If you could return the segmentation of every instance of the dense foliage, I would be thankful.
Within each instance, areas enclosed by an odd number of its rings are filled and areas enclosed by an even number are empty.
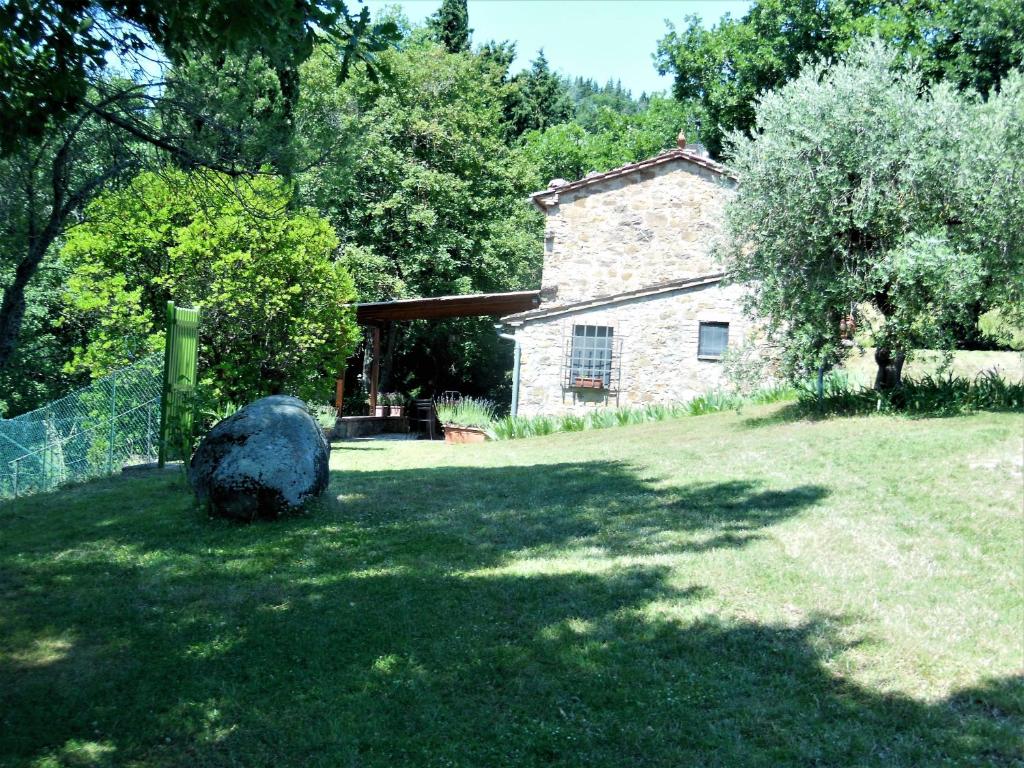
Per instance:
[[[796,108],[790,146],[772,156],[781,166],[763,178],[768,199],[790,207],[748,209],[758,237],[794,238],[811,231],[811,248],[772,274],[779,280],[797,275],[812,293],[777,293],[777,328],[786,328],[791,372],[840,358],[836,323],[857,302],[886,309],[877,340],[897,354],[908,344],[941,345],[976,340],[978,315],[986,343],[1018,345],[1021,315],[1019,149],[1021,128],[1020,80],[1006,74],[1021,58],[1020,5],[1007,2],[757,0],[743,19],[726,18],[709,30],[690,20],[659,42],[657,66],[675,75],[674,98],[631,94],[620,85],[553,71],[542,51],[518,72],[514,41],[473,42],[466,0],[443,0],[424,26],[413,25],[396,9],[352,15],[340,0],[286,8],[269,0],[252,5],[226,31],[215,16],[188,17],[195,3],[8,3],[2,10],[16,20],[0,33],[0,91],[12,96],[3,106],[24,116],[47,110],[50,120],[6,120],[0,171],[0,277],[6,295],[0,311],[0,391],[10,413],[33,407],[82,382],[83,375],[129,361],[156,329],[161,293],[198,291],[185,277],[159,278],[166,265],[144,259],[115,292],[113,267],[87,289],[78,263],[71,289],[84,291],[70,312],[60,289],[71,267],[57,255],[65,231],[103,190],[125,185],[158,198],[130,203],[123,193],[112,193],[71,240],[80,243],[102,207],[148,210],[153,222],[172,214],[190,222],[191,207],[161,202],[184,185],[210,192],[209,178],[241,190],[238,232],[256,233],[317,211],[337,237],[336,250],[315,226],[310,236],[324,259],[335,259],[351,274],[359,300],[525,289],[540,284],[542,218],[524,200],[554,178],[572,179],[645,158],[673,145],[679,131],[719,152],[726,131],[754,127],[757,95],[795,79],[808,56],[840,56],[859,38],[875,32],[909,55],[886,66],[917,70],[892,77],[903,90],[866,105],[861,115],[822,90],[815,105]],[[383,335],[382,386],[424,396],[452,389],[508,402],[510,346],[497,338],[490,318],[392,324]],[[254,245],[217,229],[218,254]],[[166,190],[139,171],[166,169],[180,174]],[[144,284],[146,314],[126,310],[128,293]],[[949,82],[922,99],[909,98],[915,83]],[[82,306],[90,292],[121,297],[109,306]],[[261,387],[299,386],[289,375],[273,374]],[[350,360],[349,394],[365,388]],[[244,202],[248,194],[277,200],[270,208]],[[797,169],[831,169],[822,177],[800,178]],[[811,149],[820,132],[835,154]],[[156,54],[159,72],[138,62]],[[968,87],[992,98],[956,96]]]
[[[183,168],[206,168],[233,176],[253,175],[270,165],[287,178],[295,171],[290,150],[295,126],[291,116],[299,96],[299,67],[319,41],[333,45],[340,59],[339,76],[343,78],[357,60],[372,76],[374,55],[397,37],[394,22],[372,23],[367,7],[353,17],[342,0],[306,3],[259,0],[240,9],[236,3],[171,0],[68,2],[13,0],[0,6],[0,153],[5,187],[4,213],[15,211],[0,243],[0,268],[6,277],[0,302],[0,371],[6,367],[16,349],[26,311],[29,285],[53,246],[95,196],[142,170],[172,162]],[[273,89],[248,82],[189,98],[175,85],[190,72],[230,70],[237,59],[247,64],[258,59],[273,78]],[[250,112],[261,137],[253,143],[244,138],[246,123],[235,119]],[[213,150],[220,148],[234,150],[224,156]]]
[[[856,46],[843,62],[830,68],[808,67],[795,81],[759,100],[754,139],[737,131],[731,136],[734,167],[742,181],[727,213],[727,255],[734,279],[751,283],[750,309],[767,321],[770,330],[783,342],[789,372],[797,377],[818,366],[835,364],[844,354],[839,325],[849,314],[871,317],[860,308],[871,307],[882,320],[871,330],[879,350],[880,386],[896,385],[905,353],[918,347],[953,348],[956,328],[970,321],[975,308],[1001,307],[1015,314],[1024,295],[1024,239],[1019,226],[1024,207],[1024,78],[1013,72],[985,103],[960,95],[946,83],[928,89],[917,69],[904,67],[900,57],[876,41]]]
[[[664,149],[675,147],[676,137],[681,129],[689,135],[696,133],[692,110],[686,105],[665,97],[653,97],[645,110],[634,113],[616,111],[608,107],[600,107],[593,119],[593,128],[589,130],[574,121],[554,126],[544,131],[532,131],[523,136],[523,152],[535,174],[534,181],[537,188],[544,188],[551,179],[560,178],[571,180],[581,178],[591,171],[604,171],[617,166],[651,157]]]
[[[309,88],[330,102],[309,105],[330,115],[347,146],[359,148],[334,162],[312,170],[302,180],[304,199],[327,216],[340,237],[343,261],[354,276],[360,299],[368,301],[408,297],[511,290],[531,287],[539,280],[541,217],[523,202],[535,180],[520,154],[505,142],[502,115],[506,87],[500,73],[484,58],[470,54],[451,54],[428,40],[380,56],[380,66],[388,74],[377,82],[357,74],[340,89]],[[491,318],[394,324],[385,335],[382,387],[431,393],[451,389],[485,392],[503,384],[509,351],[496,337]],[[304,73],[310,83],[334,83],[337,61],[326,52],[310,61]]]
[[[68,276],[68,269],[58,259],[50,259],[42,265],[27,291],[27,308],[23,323],[22,342],[17,348],[8,365],[0,371],[0,416],[19,414],[42,406],[87,383],[89,378],[81,372],[72,371],[66,366],[71,358],[71,349],[82,342],[81,328],[69,318],[62,294],[62,288]],[[7,275],[0,274],[0,279],[6,279]]]
[[[97,375],[162,346],[164,309],[167,301],[201,308],[200,373],[218,398],[246,402],[264,394],[284,392],[321,397],[351,350],[354,340],[353,318],[344,305],[355,299],[351,278],[332,258],[338,241],[328,223],[311,211],[288,209],[290,199],[280,182],[261,178],[239,185],[211,173],[188,176],[174,170],[160,174],[144,173],[123,190],[105,195],[88,207],[88,221],[72,230],[60,255],[74,270],[67,284],[67,297],[76,312],[91,326],[87,344],[77,351],[75,365]]]
[[[436,40],[450,53],[459,53],[468,52],[470,45],[470,38],[472,31],[468,25],[469,18],[467,0],[443,0],[437,12],[429,19],[428,26]]]
[[[9,0],[0,9],[0,107],[0,152],[7,154],[24,138],[42,139],[51,120],[58,123],[79,113],[83,107],[98,106],[88,97],[94,76],[120,58],[151,58],[157,50],[173,64],[182,64],[198,53],[207,53],[222,59],[226,54],[261,54],[271,63],[288,97],[297,97],[297,68],[310,54],[316,41],[330,35],[344,47],[346,64],[377,49],[379,40],[387,40],[393,30],[371,25],[368,11],[352,16],[344,0],[322,0],[312,3],[297,3],[286,0],[260,0],[247,2],[243,14],[232,0],[144,0],[136,3],[113,0],[62,2],[58,0]]]
[[[723,151],[725,134],[734,129],[746,130],[754,126],[755,97],[794,79],[809,60],[826,59],[846,52],[858,37],[877,35],[918,60],[921,74],[927,82],[947,81],[959,88],[973,88],[986,95],[1010,69],[1024,61],[1024,5],[1016,0],[921,0],[914,2],[888,0],[757,0],[742,18],[727,16],[708,30],[696,16],[689,16],[681,29],[672,25],[657,45],[658,70],[674,76],[673,93],[678,100],[699,105],[703,124],[703,137],[715,155]]]

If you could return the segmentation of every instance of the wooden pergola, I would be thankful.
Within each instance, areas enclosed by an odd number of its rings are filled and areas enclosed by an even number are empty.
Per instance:
[[[387,322],[407,320],[425,320],[477,316],[492,316],[499,317],[538,308],[540,301],[540,291],[520,291],[500,293],[458,295],[355,304],[357,323],[371,327],[372,359],[370,389],[369,393],[371,413],[377,404],[379,386],[381,329]],[[344,392],[344,369],[336,382],[336,409],[341,410]]]

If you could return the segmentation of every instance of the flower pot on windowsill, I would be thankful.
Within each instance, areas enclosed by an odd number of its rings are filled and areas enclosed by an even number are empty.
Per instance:
[[[600,389],[604,388],[604,383],[602,378],[596,378],[576,377],[575,380],[574,386],[578,388]]]
[[[469,427],[450,424],[444,424],[444,438],[446,443],[454,444],[475,443],[484,442],[489,439],[487,434],[483,429],[476,427]]]
[[[388,407],[388,416],[393,417],[402,417],[404,412],[404,406],[397,406],[393,405]]]

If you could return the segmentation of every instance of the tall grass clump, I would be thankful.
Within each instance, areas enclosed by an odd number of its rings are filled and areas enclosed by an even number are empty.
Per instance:
[[[890,391],[881,392],[865,387],[854,387],[841,377],[826,379],[822,398],[819,399],[816,386],[812,384],[801,388],[798,394],[798,409],[807,414],[859,415],[874,412],[915,416],[952,416],[983,410],[1024,410],[1024,382],[1007,382],[994,372],[986,371],[971,379],[950,374],[944,376],[928,375],[912,380],[904,380],[900,386]]]
[[[748,403],[766,404],[793,398],[795,394],[791,387],[781,385],[757,391],[748,397],[722,392],[712,392],[699,396],[688,402],[672,403],[654,403],[637,407],[597,409],[582,415],[573,413],[559,416],[514,417],[510,416],[498,420],[493,424],[492,432],[495,439],[504,440],[541,436],[557,432],[574,432],[647,423],[737,409]]]
[[[558,431],[558,426],[554,418],[545,416],[529,417],[520,417],[506,416],[495,421],[491,426],[491,433],[496,440],[506,440],[542,436]]]

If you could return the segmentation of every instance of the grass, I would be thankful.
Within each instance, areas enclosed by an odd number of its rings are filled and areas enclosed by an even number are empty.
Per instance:
[[[176,474],[107,480],[0,505],[0,766],[112,765],[151,766],[530,766],[1024,766],[1022,440],[1024,418],[1014,412],[918,421],[881,416],[789,422],[771,406],[626,428],[472,446],[419,442],[342,443],[335,448],[330,496],[304,516],[249,527],[208,520],[195,509]]]

